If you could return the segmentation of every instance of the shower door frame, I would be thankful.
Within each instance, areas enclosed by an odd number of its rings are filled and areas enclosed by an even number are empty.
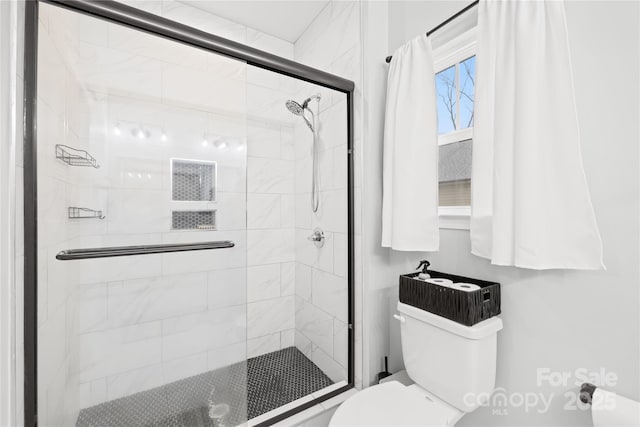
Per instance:
[[[353,158],[354,136],[354,82],[343,78],[188,26],[111,0],[25,0],[24,85],[24,332],[24,426],[37,426],[37,353],[38,349],[37,336],[38,233],[37,212],[37,74],[38,52],[38,19],[39,3],[46,3],[122,25],[217,54],[221,54],[244,62],[250,65],[319,85],[344,93],[347,104],[347,175],[348,199],[347,203],[348,233],[348,384],[262,422],[257,426],[267,426],[278,422],[346,391],[354,387],[355,363],[355,352],[354,211],[354,169]]]

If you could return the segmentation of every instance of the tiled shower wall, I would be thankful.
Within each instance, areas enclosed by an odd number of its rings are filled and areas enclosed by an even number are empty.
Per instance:
[[[297,145],[296,166],[296,298],[295,345],[335,381],[346,380],[348,363],[347,292],[348,255],[347,244],[347,107],[345,94],[318,87],[313,89],[323,97],[320,103],[319,165],[320,209],[314,214],[310,207],[311,158],[310,133],[303,123],[298,123],[295,128]],[[359,122],[360,42],[360,3],[355,1],[332,1],[325,7],[295,44],[295,61],[337,74],[356,82],[356,131],[355,146],[360,146],[357,127]],[[325,246],[317,249],[306,240],[316,226],[324,230]],[[304,87],[297,97],[302,99],[310,95]],[[356,242],[360,233],[356,229]]]
[[[294,212],[294,134],[292,123],[296,118],[285,109],[284,102],[295,92],[296,83],[293,79],[251,66],[247,69],[248,90],[247,95],[248,128],[247,133],[248,154],[247,177],[247,224],[248,232],[247,309],[248,358],[294,345],[294,291],[295,287]]]
[[[68,271],[60,269],[51,258],[71,239],[92,232],[91,227],[67,227],[66,211],[67,201],[79,192],[81,182],[92,178],[85,170],[71,169],[55,161],[55,144],[64,144],[78,147],[86,142],[90,125],[88,116],[82,113],[89,108],[82,96],[79,84],[66,64],[58,47],[64,42],[61,33],[54,31],[50,32],[45,24],[39,32],[39,64],[38,117],[39,137],[38,164],[39,202],[38,329],[39,357],[38,366],[38,388],[39,414],[43,423],[50,425],[69,425],[74,423],[73,414],[78,412],[78,380],[73,368],[78,360],[77,342],[69,333],[68,314],[74,311],[76,307],[71,296],[75,291]],[[48,22],[48,9],[42,7],[41,22]]]
[[[293,342],[335,381],[346,379],[347,356],[347,265],[346,184],[346,96],[340,93],[251,67],[247,67],[248,147],[248,189],[247,200],[248,252],[248,332],[248,356],[254,356],[288,346]],[[362,336],[361,311],[362,266],[361,259],[361,111],[362,107],[361,42],[361,1],[330,1],[294,45],[287,42],[171,0],[127,3],[204,30],[353,80],[356,84],[354,103],[355,249],[356,327],[356,387],[361,385]],[[320,182],[325,213],[311,214],[309,198],[310,184],[310,135],[303,121],[288,114],[281,104],[287,99],[303,100],[315,93],[322,94],[320,121],[328,127],[321,129]],[[327,241],[323,249],[317,250],[306,238],[316,226],[324,228]]]
[[[295,118],[283,108],[285,100],[291,98],[299,84],[294,79],[250,66],[246,67],[247,150],[247,252],[247,356],[252,357],[293,345],[294,317],[294,192],[294,138],[293,125]],[[152,1],[127,1],[128,4],[219,36],[263,50],[288,59],[293,59],[295,46],[291,43],[201,10],[172,0]]]
[[[46,425],[73,424],[78,410],[234,362],[293,344],[294,313],[293,290],[293,131],[290,117],[281,113],[288,83],[247,71],[244,65],[97,21],[87,24],[74,15],[44,5],[42,9],[43,41],[40,50],[48,81],[42,82],[40,131],[41,205],[40,308],[46,312],[40,314],[41,368],[41,418]],[[170,232],[170,212],[169,163],[171,157],[218,161],[217,231]],[[59,250],[71,248],[220,239],[234,240],[235,249],[113,259],[61,262],[53,258]],[[102,165],[101,169],[72,168],[54,159],[53,148],[57,142],[88,150]],[[66,218],[66,208],[71,205],[104,210],[107,219],[71,221]],[[264,44],[273,39],[243,28],[240,32]],[[151,134],[140,141],[130,133],[140,125]],[[245,136],[252,173],[246,174]],[[250,203],[249,212],[268,213],[245,218],[246,200]],[[272,51],[284,54],[283,43],[275,42]],[[175,63],[167,62],[167,49],[174,49]],[[219,150],[221,140],[227,143],[226,151]],[[249,224],[249,249],[245,224]],[[248,130],[244,111],[249,110]],[[277,223],[270,213],[277,211]]]

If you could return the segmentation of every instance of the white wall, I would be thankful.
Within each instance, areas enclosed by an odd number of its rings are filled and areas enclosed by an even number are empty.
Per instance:
[[[22,234],[23,230],[21,214],[22,210],[22,92],[23,71],[22,67],[24,7],[24,2],[1,2],[0,7],[0,97],[3,101],[0,107],[0,314],[0,425],[21,425],[23,420],[23,395],[22,374],[23,370],[22,299],[22,273],[23,255]]]
[[[3,2],[0,8],[0,42],[2,46],[0,76],[0,91],[3,102],[0,108],[0,201],[0,276],[0,309],[1,315],[0,328],[0,425],[22,425],[24,410],[23,389],[24,373],[23,307],[22,303],[23,287],[22,267],[24,263],[22,204],[22,146],[23,130],[22,121],[23,59],[24,37],[24,2],[20,1]]]
[[[389,327],[391,300],[397,297],[398,274],[413,270],[416,255],[393,251],[381,247],[382,166],[382,145],[387,74],[388,66],[384,60],[391,52],[388,46],[388,1],[378,2],[364,2],[363,27],[363,67],[364,73],[363,96],[363,137],[362,153],[363,157],[362,170],[362,218],[363,236],[362,249],[364,282],[363,293],[364,310],[363,315],[364,331],[363,344],[363,386],[375,384],[377,375],[384,368],[383,357],[390,354],[389,347],[390,338]],[[390,357],[389,367],[392,372],[399,369],[401,361]]]
[[[378,261],[388,267],[388,278],[377,283],[390,290],[389,299],[397,298],[397,274],[412,270],[414,261],[426,256],[438,270],[502,282],[504,331],[499,333],[497,386],[505,388],[507,393],[543,393],[545,398],[554,395],[549,412],[541,414],[511,406],[504,415],[492,415],[491,408],[482,408],[464,418],[459,425],[555,425],[590,425],[588,412],[562,409],[568,399],[563,393],[576,390],[575,376],[567,386],[536,385],[537,368],[574,372],[578,367],[596,371],[602,368],[617,375],[619,379],[611,389],[635,399],[640,399],[640,359],[638,241],[639,192],[638,177],[638,97],[639,7],[637,2],[568,1],[566,10],[581,132],[584,165],[604,245],[606,272],[556,271],[541,272],[491,266],[487,261],[470,255],[469,232],[449,230],[441,231],[441,249],[439,253],[401,255],[380,250]],[[426,1],[412,2],[394,1],[389,4],[389,53],[406,41],[434,26],[464,6],[467,2]],[[398,348],[398,329],[391,325],[393,367],[399,367],[401,358]],[[367,207],[378,210],[377,202]]]

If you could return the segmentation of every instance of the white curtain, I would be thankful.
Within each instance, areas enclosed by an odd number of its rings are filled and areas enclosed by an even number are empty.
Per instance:
[[[491,260],[493,264],[536,269],[603,269],[602,245],[591,202],[581,157],[580,139],[564,8],[561,1],[481,1],[478,12],[478,40],[472,183],[472,206],[471,233],[472,253]]]
[[[382,230],[382,246],[403,251],[435,251],[439,249],[438,205],[438,157],[435,79],[431,43],[426,36],[422,35],[404,45],[394,52],[389,71],[388,78],[384,138]]]

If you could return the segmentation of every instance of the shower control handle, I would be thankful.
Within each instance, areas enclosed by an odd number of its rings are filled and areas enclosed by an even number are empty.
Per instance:
[[[313,242],[316,247],[320,248],[324,246],[324,241],[325,239],[323,231],[319,228],[315,228],[313,234],[307,237],[308,240]]]

